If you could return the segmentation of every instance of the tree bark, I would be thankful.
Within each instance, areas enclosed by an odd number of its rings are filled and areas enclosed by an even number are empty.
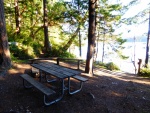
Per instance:
[[[94,47],[95,43],[95,38],[96,40],[95,33],[95,8],[96,0],[89,0],[89,22],[88,37],[88,46],[87,55],[86,62],[85,73],[87,73],[91,75],[93,75],[93,68],[92,70],[93,66],[93,61],[94,49],[95,45]]]
[[[46,52],[51,51],[51,46],[49,41],[48,32],[48,23],[47,10],[47,6],[46,8],[47,4],[47,0],[43,0],[43,8],[44,14],[43,18],[44,22],[44,53],[48,53]]]
[[[81,39],[80,26],[80,21],[78,26],[79,30],[79,34],[78,32],[79,40],[79,55],[81,58],[82,54],[81,43]],[[80,16],[80,0],[78,0],[78,12]]]
[[[15,2],[15,15],[16,27],[16,34],[18,35],[20,32],[20,27],[19,23],[20,25],[19,18],[19,11],[18,0],[13,1]]]
[[[103,44],[102,49],[103,47],[102,52],[102,64],[104,61],[105,49],[105,30],[104,28],[103,40]]]
[[[149,13],[149,23],[148,34],[147,39],[146,52],[145,65],[146,68],[148,66],[149,54],[149,47],[150,41],[149,43],[150,39],[149,41],[150,37],[150,10]]]
[[[4,12],[4,7],[3,0],[0,0],[0,71],[3,71],[8,69],[9,67],[10,69],[11,64],[10,53],[8,44],[8,40],[6,30],[6,26]]]

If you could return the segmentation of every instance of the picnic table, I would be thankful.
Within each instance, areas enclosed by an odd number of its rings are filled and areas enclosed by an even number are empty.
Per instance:
[[[42,75],[44,72],[45,76],[47,82],[51,82],[54,80],[49,80],[48,81],[47,76],[52,76],[58,79],[61,83],[61,88],[60,92],[61,90],[61,96],[60,94],[58,98],[57,98],[52,101],[48,102],[47,103],[44,96],[44,104],[46,105],[50,105],[59,101],[63,98],[65,90],[68,90],[68,92],[71,96],[72,95],[80,91],[81,91],[83,83],[84,82],[88,80],[88,79],[81,76],[80,77],[81,71],[79,71],[68,68],[58,65],[57,65],[53,63],[48,62],[44,63],[46,62],[42,63],[31,64],[31,66],[39,70],[40,80],[39,79],[40,83],[39,81],[40,84],[42,79]],[[78,80],[80,83],[80,87],[73,90],[71,90],[71,78],[74,79]],[[41,85],[40,87],[37,87],[37,82],[35,86],[35,87],[39,89],[39,90],[43,92],[43,91],[45,92],[42,87],[42,91],[41,89]],[[65,86],[64,81],[65,83],[65,79],[67,79],[67,86]],[[30,83],[33,85],[35,84]],[[47,91],[47,88],[43,88],[46,89]],[[28,80],[27,80],[28,82],[30,81]],[[53,90],[52,92],[54,92]]]

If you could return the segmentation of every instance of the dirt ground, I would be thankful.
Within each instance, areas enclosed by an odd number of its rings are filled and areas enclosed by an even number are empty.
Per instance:
[[[136,75],[127,74],[123,73],[115,73],[100,69],[96,68],[94,68],[94,76],[92,77],[86,76],[90,80],[83,84],[83,88],[82,91],[78,92],[78,93],[71,96],[66,93],[65,94],[62,100],[52,105],[47,107],[43,105],[43,94],[34,88],[30,89],[24,89],[23,85],[22,84],[22,79],[19,75],[24,72],[25,69],[30,69],[31,67],[27,64],[18,64],[13,68],[8,71],[7,75],[3,77],[1,75],[0,80],[0,113],[150,113],[150,79],[146,78],[137,77]],[[71,67],[70,65],[67,66]]]

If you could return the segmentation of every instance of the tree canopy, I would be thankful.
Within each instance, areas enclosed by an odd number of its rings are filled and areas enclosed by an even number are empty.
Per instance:
[[[149,9],[147,8],[137,14],[132,16],[133,17],[124,18],[124,16],[129,9],[134,5],[138,4],[138,0],[133,0],[128,3],[124,5],[121,0],[113,3],[112,1],[108,0],[88,0],[90,1],[82,0],[74,0],[67,2],[63,0],[47,1],[49,0],[31,0],[27,1],[13,0],[15,1],[9,0],[5,0],[4,3],[5,9],[6,25],[8,37],[8,42],[15,42],[19,45],[16,46],[12,44],[10,46],[11,56],[18,58],[24,59],[28,58],[39,57],[43,52],[47,56],[57,56],[66,57],[68,49],[72,46],[76,46],[80,47],[86,43],[88,43],[88,49],[87,53],[88,53],[90,46],[89,40],[91,40],[92,48],[92,54],[94,54],[95,50],[99,50],[93,48],[98,47],[98,42],[103,42],[103,50],[104,52],[105,44],[109,44],[113,51],[123,58],[127,57],[121,53],[122,48],[121,45],[126,41],[122,39],[121,34],[116,34],[116,30],[120,28],[124,24],[131,25],[129,24],[142,23],[149,20],[147,19],[144,20],[140,18],[147,15]],[[94,3],[93,9],[90,9],[90,3]],[[94,56],[92,55],[88,57],[88,54],[87,54],[87,59]],[[95,11],[91,15],[90,14],[91,11]],[[103,52],[102,56],[104,57],[105,53]],[[92,33],[93,35],[89,34]]]

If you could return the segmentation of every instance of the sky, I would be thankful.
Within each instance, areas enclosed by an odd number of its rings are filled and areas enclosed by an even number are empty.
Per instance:
[[[145,37],[147,36],[143,34],[146,33],[148,33],[148,20],[146,23],[138,25],[131,25],[127,26],[125,25],[121,27],[121,28],[116,31],[117,33],[121,33],[121,32],[123,33],[122,37],[125,38],[138,37],[145,36]],[[137,14],[139,12],[145,9],[146,8],[150,7],[150,4],[148,7],[148,3],[150,3],[150,1],[148,0],[137,0],[139,1],[137,5],[136,3],[136,5],[131,7],[126,13],[124,16],[124,17],[129,18],[127,17],[132,17],[132,16]],[[124,4],[122,5],[126,5],[131,1],[133,0],[110,0],[111,1],[109,2],[113,4],[118,2],[118,1],[122,3]],[[66,1],[73,1],[71,0],[63,0]],[[146,18],[150,17],[149,16],[148,14]],[[129,31],[131,32],[128,32]]]
[[[146,23],[138,25],[133,25],[121,27],[123,28],[121,30],[124,32],[123,37],[126,38],[130,37],[128,38],[133,37],[139,37],[143,36],[144,33],[148,33],[148,20]],[[132,17],[132,15],[135,15],[139,12],[143,10],[144,10],[144,9],[149,7],[148,4],[149,2],[150,4],[150,1],[148,0],[139,0],[139,3],[136,5],[130,8],[129,10],[125,15],[125,17]],[[121,0],[125,2],[124,3],[130,2],[132,0]],[[147,18],[150,16],[148,15],[145,17]],[[129,32],[127,31],[132,30]]]

